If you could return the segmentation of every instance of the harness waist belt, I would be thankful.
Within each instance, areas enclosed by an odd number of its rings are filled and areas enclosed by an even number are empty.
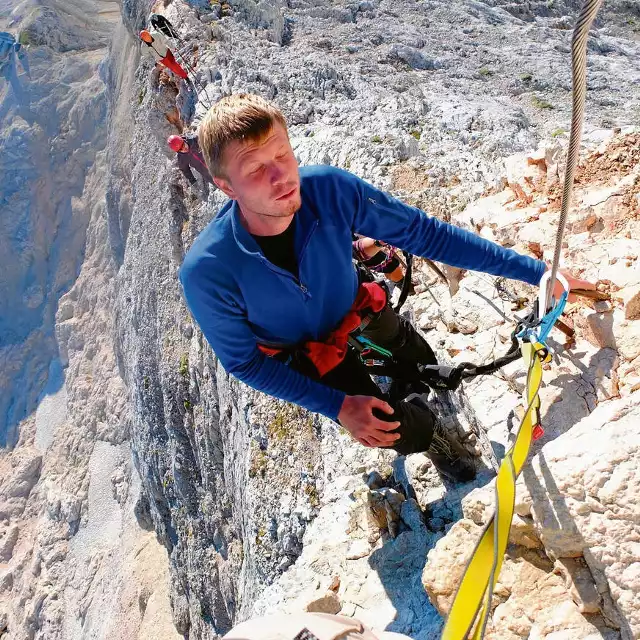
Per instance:
[[[268,356],[274,356],[289,350],[299,350],[313,363],[321,377],[332,370],[342,362],[346,356],[350,334],[357,330],[362,331],[369,323],[371,313],[378,313],[383,310],[387,303],[387,295],[385,290],[380,284],[365,282],[360,285],[353,305],[340,324],[324,341],[308,341],[300,346],[281,346],[258,344],[258,348]]]

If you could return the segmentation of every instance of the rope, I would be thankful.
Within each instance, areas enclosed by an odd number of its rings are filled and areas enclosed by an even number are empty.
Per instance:
[[[568,213],[579,152],[582,130],[586,90],[586,54],[588,35],[593,22],[601,5],[602,0],[586,0],[575,26],[572,41],[572,67],[573,89],[572,116],[569,147],[567,157],[560,216],[559,220],[553,261],[546,298],[550,306],[559,264],[563,237]],[[548,309],[539,309],[540,316],[544,316]]]

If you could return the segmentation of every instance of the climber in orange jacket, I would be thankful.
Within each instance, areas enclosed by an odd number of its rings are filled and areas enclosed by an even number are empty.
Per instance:
[[[157,62],[169,69],[181,78],[187,80],[188,76],[186,72],[175,59],[173,53],[169,47],[166,39],[164,35],[158,31],[154,30],[150,31],[144,30],[140,32],[140,39],[144,42],[155,58]]]

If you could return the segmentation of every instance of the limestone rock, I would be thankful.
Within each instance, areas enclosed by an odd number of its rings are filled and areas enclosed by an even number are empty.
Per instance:
[[[625,300],[625,320],[640,320],[640,286],[635,286],[622,290],[619,294]]]
[[[5,529],[3,532],[2,538],[0,538],[0,559],[3,563],[9,561],[13,553],[13,550],[18,539],[19,533],[19,527],[14,524]]]
[[[432,604],[443,614],[449,611],[473,547],[482,532],[482,528],[469,520],[460,520],[453,525],[445,537],[440,540],[435,547],[429,552],[422,576],[422,582]]]
[[[373,490],[378,489],[384,485],[384,481],[382,477],[378,471],[374,470],[367,475],[366,483],[369,488]]]
[[[517,154],[509,157],[505,164],[507,181],[509,186],[513,191],[520,205],[529,205],[533,200],[535,192],[543,189],[548,178],[551,185],[557,180],[558,164],[561,153],[561,147],[558,143],[541,147],[536,152],[527,154]]]
[[[510,552],[496,588],[496,598],[509,598],[494,610],[491,630],[497,634],[506,633],[543,637],[557,632],[589,635],[598,631],[579,614],[602,611],[630,630],[630,638],[640,634],[636,582],[636,541],[640,532],[637,516],[637,503],[640,456],[640,410],[632,398],[604,402],[566,434],[547,444],[524,470],[518,482],[517,514],[529,520],[543,548]],[[456,524],[430,554],[422,579],[432,600],[441,611],[447,610],[465,558],[471,551],[481,527],[466,520]],[[490,488],[482,488],[465,498],[465,513],[484,523],[490,512]],[[552,576],[552,567],[531,555],[543,553],[557,559],[555,567],[558,576]],[[515,615],[516,608],[524,610],[526,617]],[[607,607],[607,598],[612,598],[613,608]],[[594,447],[594,434],[598,435],[598,445]],[[445,573],[439,566],[448,566]]]
[[[596,346],[606,348],[611,348],[615,349],[617,345],[613,329],[614,325],[614,320],[613,311],[600,313],[584,308],[576,318],[576,327],[580,329],[584,338]]]
[[[568,590],[573,600],[578,606],[580,613],[594,614],[599,612],[601,607],[602,598],[598,591],[591,573],[588,567],[583,559],[567,558],[560,558],[555,561],[554,571],[563,577],[565,581],[565,586]]]
[[[325,163],[347,169],[440,218],[457,221],[506,246],[547,256],[556,221],[558,154],[525,152],[565,122],[571,104],[564,71],[555,64],[557,49],[565,46],[570,4],[437,2],[283,3],[175,1],[158,8],[178,27],[195,85],[180,82],[140,53],[134,34],[144,25],[150,5],[134,0],[107,7],[86,0],[13,11],[7,25],[26,43],[32,72],[2,86],[0,286],[3,313],[0,318],[0,438],[9,447],[0,454],[0,552],[6,564],[0,577],[0,625],[17,637],[75,638],[87,633],[116,640],[187,637],[210,640],[255,610],[298,609],[327,592],[333,575],[342,575],[337,594],[344,611],[381,630],[388,628],[422,638],[437,636],[442,621],[419,584],[426,554],[461,515],[460,501],[470,487],[445,487],[425,457],[404,461],[390,451],[373,451],[356,444],[334,424],[253,392],[224,371],[186,309],[176,274],[185,251],[223,205],[225,196],[214,190],[204,202],[188,191],[165,144],[167,134],[196,128],[213,101],[246,90],[274,99],[289,121],[292,146],[302,164]],[[637,136],[624,132],[582,166],[575,208],[594,210],[582,233],[567,236],[566,265],[625,289],[637,286],[638,229],[630,208],[636,205]],[[493,278],[446,268],[450,286],[433,284],[434,296],[466,326],[449,335],[437,302],[406,304],[408,318],[419,309],[438,357],[481,361],[502,350],[512,306],[491,293]],[[604,9],[606,35],[593,31],[598,55],[590,60],[590,102],[606,99],[606,118],[624,121],[637,105],[637,54],[627,3],[611,0]],[[560,371],[547,371],[549,440],[615,395],[616,364],[579,343],[579,350],[559,353]],[[442,415],[465,438],[479,425],[488,428],[497,453],[508,440],[509,412],[519,401],[523,373],[514,367],[465,387]],[[589,496],[584,500],[621,545],[588,559],[608,616],[619,606],[637,610],[633,550],[618,517],[627,506]],[[532,636],[586,636],[570,596],[530,628]],[[623,367],[637,361],[634,318],[621,318],[613,311],[621,389],[634,389],[633,374]],[[512,180],[528,207],[505,202],[503,158],[524,153],[530,166]],[[519,541],[535,546],[533,498],[513,526]],[[514,576],[538,576],[540,549],[535,547],[519,572],[504,573],[504,593],[513,591]],[[376,468],[386,480],[373,491],[363,486],[361,474]],[[499,628],[503,638],[521,621],[517,612]],[[586,145],[599,144],[612,131],[591,135],[586,124]],[[554,110],[532,104],[531,93],[553,101]],[[526,80],[520,52],[535,64]],[[365,490],[352,522],[348,520],[360,489]],[[50,363],[59,355],[62,374],[58,380]],[[569,590],[556,574],[549,585]],[[384,470],[393,462],[393,480]]]

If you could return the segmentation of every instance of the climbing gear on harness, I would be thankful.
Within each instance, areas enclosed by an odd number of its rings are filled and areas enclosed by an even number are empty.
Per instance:
[[[446,622],[441,640],[466,640],[472,632],[472,640],[479,640],[483,637],[491,609],[493,591],[499,575],[509,538],[515,503],[516,480],[527,460],[532,439],[543,435],[539,414],[540,401],[539,392],[542,380],[542,364],[551,360],[551,352],[545,341],[563,309],[569,293],[568,284],[558,271],[563,236],[571,195],[580,142],[586,86],[586,47],[589,30],[603,0],[586,0],[577,21],[572,40],[573,101],[571,130],[560,218],[557,231],[555,252],[552,268],[541,280],[536,312],[536,322],[518,332],[522,345],[522,353],[527,369],[527,376],[524,399],[527,408],[517,432],[515,441],[503,459],[495,483],[496,508],[493,515],[484,530],[464,573]],[[564,291],[559,300],[554,302],[552,292],[557,278],[562,283]]]
[[[372,375],[381,376],[388,376],[395,380],[429,387],[435,389],[452,391],[458,388],[463,380],[471,379],[480,375],[488,375],[516,360],[520,357],[520,349],[517,334],[521,333],[531,326],[535,314],[531,313],[521,321],[513,332],[511,338],[511,344],[507,353],[491,362],[483,365],[476,365],[472,363],[461,363],[455,366],[445,365],[421,365],[414,370],[409,370],[395,361],[391,353],[384,350],[364,336],[358,336],[351,339],[350,343],[359,351],[362,361],[367,364]],[[372,363],[369,362],[370,354],[374,351],[383,357],[382,364],[380,358]]]
[[[259,344],[258,348],[267,355],[272,356],[297,351],[301,351],[313,364],[321,377],[339,365],[345,357],[349,345],[353,339],[353,335],[361,333],[368,325],[375,313],[380,313],[387,303],[387,293],[382,286],[374,282],[365,282],[360,285],[356,298],[350,310],[336,329],[324,341],[307,341],[303,345],[297,346],[274,344]],[[389,352],[371,343],[372,347],[376,350],[391,355]],[[359,336],[365,340],[364,336]]]
[[[396,251],[393,247],[390,247],[388,252],[384,250],[386,243],[382,243],[376,239],[373,244],[381,250],[371,257],[366,254],[362,244],[363,238],[360,238],[353,243],[354,253],[359,261],[363,263],[371,272],[388,274],[393,272],[400,266],[400,262],[397,258]]]
[[[353,244],[353,251],[356,264],[362,280],[371,282],[376,281],[374,273],[390,273],[402,265],[405,271],[398,300],[393,308],[396,313],[399,313],[408,296],[413,291],[412,278],[412,272],[413,258],[411,254],[406,251],[402,251],[402,255],[404,259],[401,259],[396,249],[392,247],[385,260],[377,264],[371,264],[362,247],[358,239]],[[446,283],[446,278],[438,268],[431,261],[427,261],[433,269],[443,277]],[[389,245],[375,239],[374,245],[381,248]]]

